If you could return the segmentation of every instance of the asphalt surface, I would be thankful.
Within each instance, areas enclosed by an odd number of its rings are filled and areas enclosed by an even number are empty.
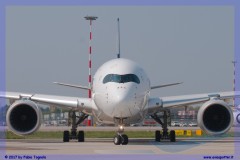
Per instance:
[[[113,145],[113,138],[108,138],[94,139],[96,138],[85,139],[85,142],[80,143],[74,140],[64,144],[61,139],[24,139],[18,140],[14,139],[2,140],[0,142],[0,152],[1,156],[0,159],[39,159],[49,159],[47,160],[56,159],[64,160],[77,159],[89,159],[93,160],[98,159],[109,159],[120,160],[136,159],[140,160],[142,159],[146,160],[163,159],[172,159],[176,160],[185,159],[206,159],[205,156],[221,156],[217,159],[240,159],[240,137],[201,137],[181,138],[177,138],[177,142],[162,141],[164,142],[156,142],[152,139],[129,138],[129,145]],[[124,130],[156,130],[155,127],[129,127]],[[90,130],[109,130],[116,129],[116,127],[84,127]],[[63,127],[45,127],[40,130],[45,130],[46,128],[54,130],[57,129],[66,129]],[[231,131],[239,132],[239,128],[232,128]],[[214,157],[210,158],[214,160]]]
[[[174,153],[193,154],[203,154],[207,153],[212,154],[234,154],[234,145],[240,147],[240,137],[216,138],[182,138],[177,140],[177,142],[170,142],[166,141],[160,142],[156,142],[152,139],[129,139],[129,145],[119,145],[121,146],[114,145],[111,138],[99,139],[93,139],[95,138],[88,139],[84,142],[80,143],[74,140],[68,143],[64,143],[59,139],[47,139],[15,140],[8,140],[5,142],[6,152],[9,154],[20,154],[24,153],[31,154],[85,154],[170,154]]]

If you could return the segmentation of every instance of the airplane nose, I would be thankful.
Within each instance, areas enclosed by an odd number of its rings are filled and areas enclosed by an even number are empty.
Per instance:
[[[113,116],[116,117],[128,117],[132,116],[131,109],[134,105],[134,100],[132,96],[132,95],[124,93],[119,92],[116,96],[112,97],[112,103],[114,108],[113,112]]]
[[[117,94],[114,98],[113,96],[113,104],[116,106],[123,106],[127,103],[128,103],[129,100],[130,102],[130,95],[128,95],[125,93],[121,93]]]

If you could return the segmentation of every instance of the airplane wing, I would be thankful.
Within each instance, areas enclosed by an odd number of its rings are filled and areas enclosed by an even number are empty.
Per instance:
[[[209,100],[213,97],[220,98],[218,99],[225,100],[231,99],[234,97],[239,97],[240,95],[240,93],[238,92],[222,92],[218,93],[212,93],[198,94],[188,95],[176,96],[164,97],[150,98],[148,102],[148,110],[149,114],[152,114],[158,112],[158,111],[166,108],[170,108],[174,107],[187,105],[201,103],[205,102]]]
[[[89,87],[85,86],[77,85],[65,83],[58,82],[54,82],[52,83],[56,84],[69,87],[78,88],[86,90],[89,90]]]
[[[177,83],[165,84],[162,85],[152,86],[151,85],[151,89],[154,89],[167,87],[181,84],[183,83],[181,82]]]
[[[72,109],[76,109],[89,113],[93,110],[95,110],[97,109],[92,99],[88,98],[71,97],[59,96],[50,95],[38,94],[30,94],[14,92],[0,92],[0,98],[5,98],[14,101],[14,100],[27,99],[35,102],[41,104],[53,105],[58,107]]]

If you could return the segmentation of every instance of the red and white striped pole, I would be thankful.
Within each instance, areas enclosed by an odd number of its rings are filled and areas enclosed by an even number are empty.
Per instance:
[[[235,70],[235,66],[237,62],[238,61],[232,61],[233,65],[234,74],[233,77],[234,75],[233,82],[233,91],[235,92],[235,75],[236,77]],[[233,98],[233,107],[235,107],[235,95]],[[234,93],[234,94],[235,94],[236,93]]]
[[[84,17],[85,19],[90,21],[90,34],[89,38],[90,36],[89,43],[89,60],[88,64],[89,70],[89,75],[88,80],[89,84],[88,97],[91,98],[92,82],[92,77],[91,73],[92,63],[91,59],[92,49],[91,43],[92,39],[92,21],[97,19],[97,17],[93,16],[88,16]]]
[[[90,32],[89,47],[89,59],[88,63],[89,71],[88,82],[89,82],[88,97],[91,98],[92,98],[92,74],[91,76],[92,62],[91,58],[92,50],[91,42],[92,40],[92,21],[97,19],[99,17],[91,16],[87,16],[83,18],[85,18],[85,19],[90,21]],[[91,119],[92,119],[90,115],[88,118],[88,126],[91,126],[92,124]]]

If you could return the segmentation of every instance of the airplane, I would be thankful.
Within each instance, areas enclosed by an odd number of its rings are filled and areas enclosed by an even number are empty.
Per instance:
[[[103,124],[113,124],[118,127],[116,134],[113,139],[114,145],[127,145],[129,140],[127,135],[124,132],[124,127],[133,124],[141,123],[147,115],[150,116],[161,125],[163,131],[155,130],[155,141],[159,142],[163,140],[170,140],[172,143],[176,141],[175,130],[168,131],[168,127],[171,122],[170,116],[171,108],[199,103],[203,103],[198,112],[197,118],[198,124],[202,130],[211,135],[220,135],[228,132],[232,126],[234,119],[233,113],[229,105],[224,101],[240,95],[238,92],[229,92],[211,93],[187,95],[164,97],[150,97],[151,90],[180,84],[182,83],[175,83],[153,86],[145,71],[134,61],[120,57],[120,51],[118,57],[103,64],[96,72],[94,76],[91,88],[85,86],[56,82],[55,83],[60,85],[87,90],[91,90],[91,98],[58,96],[41,94],[30,94],[14,92],[1,92],[0,97],[14,101],[7,110],[6,119],[7,125],[10,130],[16,134],[21,135],[25,135],[30,134],[38,130],[41,124],[42,116],[40,108],[41,104],[55,106],[62,108],[69,109],[71,114],[71,131],[67,130],[63,132],[63,142],[68,142],[72,139],[76,139],[80,142],[84,142],[84,130],[77,131],[78,125],[86,119],[89,115],[93,115],[97,121]],[[76,112],[82,113],[77,117]]]
[[[240,124],[240,108],[237,107],[233,109],[234,120],[233,125],[234,126],[239,126]]]

